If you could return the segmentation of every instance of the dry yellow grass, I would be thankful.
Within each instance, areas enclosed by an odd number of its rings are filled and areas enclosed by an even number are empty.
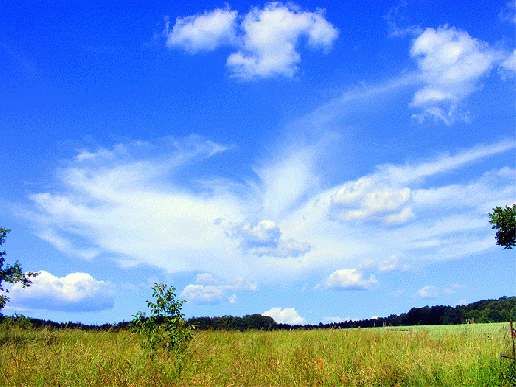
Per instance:
[[[5,386],[255,386],[469,386],[510,385],[510,380],[505,377],[510,361],[499,356],[510,347],[507,324],[492,324],[485,326],[437,327],[433,328],[415,327],[411,338],[408,332],[388,331],[384,329],[247,332],[196,332],[185,353],[150,352],[145,350],[138,335],[127,331],[115,332],[98,332],[94,331],[0,328],[0,385]]]

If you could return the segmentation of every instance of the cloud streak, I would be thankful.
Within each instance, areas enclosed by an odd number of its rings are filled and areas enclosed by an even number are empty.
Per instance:
[[[152,142],[136,141],[115,145],[112,149],[82,150],[57,173],[57,190],[31,194],[31,209],[25,212],[38,223],[38,235],[64,253],[87,259],[111,256],[124,266],[149,264],[171,272],[205,272],[222,277],[227,276],[227,267],[231,268],[230,282],[240,278],[288,278],[318,270],[328,279],[327,288],[366,287],[374,284],[375,278],[357,278],[360,272],[347,272],[366,260],[384,262],[382,271],[437,259],[450,259],[487,250],[492,245],[484,217],[491,205],[513,200],[514,172],[509,166],[475,173],[467,180],[458,174],[450,184],[435,185],[436,179],[513,150],[514,141],[504,140],[418,160],[374,165],[364,173],[353,173],[353,164],[340,168],[331,157],[339,160],[341,149],[328,151],[344,134],[335,123],[356,122],[358,116],[408,88],[416,89],[412,104],[426,115],[428,107],[438,107],[450,124],[453,107],[477,89],[480,81],[502,57],[485,44],[454,28],[443,27],[437,30],[427,29],[413,41],[411,54],[419,70],[379,84],[351,89],[286,127],[289,137],[269,155],[257,160],[247,160],[254,173],[244,177],[244,183],[222,176],[213,176],[211,164],[233,151],[233,147],[194,135],[183,138],[164,138]],[[262,30],[264,42],[280,33],[274,28],[288,29],[287,37],[299,39],[299,33],[307,34],[309,44],[327,46],[334,40],[325,31],[322,13],[308,13],[293,6],[272,3],[261,9],[253,9],[247,21],[249,32],[264,20],[271,20],[271,29]],[[214,49],[223,43],[244,38],[229,32],[238,18],[235,12],[227,9],[178,20],[172,44],[195,52]],[[226,283],[215,284],[195,283],[184,289],[184,296],[200,302],[222,302],[232,296]],[[452,246],[470,240],[466,249],[454,251]],[[337,178],[341,168],[349,168],[349,178]]]
[[[161,149],[160,153],[137,153],[141,145],[131,143],[95,152],[82,151],[58,175],[61,187],[59,191],[34,194],[30,197],[34,207],[28,216],[37,221],[39,235],[63,252],[86,259],[114,256],[121,265],[149,264],[173,272],[208,272],[222,277],[227,276],[226,267],[232,267],[231,281],[252,274],[254,279],[303,273],[336,265],[357,267],[365,258],[385,263],[384,270],[418,261],[454,258],[487,249],[494,244],[484,217],[492,205],[513,199],[514,171],[509,167],[489,171],[470,181],[458,181],[449,185],[433,186],[426,183],[429,178],[462,168],[514,149],[514,144],[508,141],[478,146],[452,154],[444,154],[422,162],[402,165],[379,165],[374,173],[331,187],[307,192],[302,189],[284,209],[281,216],[269,217],[265,204],[270,196],[267,183],[259,180],[234,190],[236,182],[196,185],[196,181],[174,173],[196,163],[209,163],[213,157],[220,157],[225,147],[197,138],[187,147]],[[201,301],[220,302],[230,298],[228,284],[195,283],[185,290],[184,296]],[[337,287],[356,273],[342,272],[329,282],[329,287]],[[455,250],[451,246],[463,243],[467,236],[469,249]],[[387,262],[394,255],[397,262]],[[275,168],[283,170],[280,162]]]

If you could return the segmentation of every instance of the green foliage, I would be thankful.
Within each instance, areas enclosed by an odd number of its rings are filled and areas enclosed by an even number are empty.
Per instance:
[[[143,336],[145,345],[148,349],[155,350],[162,348],[169,350],[184,350],[188,342],[191,338],[191,327],[187,324],[181,311],[184,301],[175,299],[175,287],[169,287],[165,284],[161,284],[155,283],[153,287],[153,296],[156,300],[155,302],[147,301],[147,306],[151,309],[151,314],[148,318],[145,313],[140,311],[134,315],[134,319],[131,325],[133,330],[139,333]]]
[[[508,206],[504,209],[501,207],[494,207],[493,212],[488,214],[490,219],[489,223],[493,224],[492,229],[498,229],[496,234],[497,244],[502,246],[506,249],[512,249],[513,246],[516,246],[516,204],[513,204],[512,208]]]
[[[0,327],[3,329],[9,329],[13,328],[28,329],[33,327],[31,320],[23,315],[22,315],[15,313],[15,315],[11,317],[5,317],[1,323],[0,322]]]
[[[17,260],[13,266],[8,265],[4,268],[5,259],[6,251],[0,252],[0,292],[8,293],[8,289],[4,288],[2,284],[3,282],[10,283],[21,283],[23,288],[31,285],[30,277],[34,277],[38,275],[38,273],[29,272],[23,274],[21,266]],[[0,246],[4,243],[6,234],[11,230],[0,227]],[[3,308],[9,299],[5,294],[0,294],[0,310]]]
[[[194,317],[188,320],[190,324],[194,325],[199,330],[237,330],[244,331],[252,329],[255,330],[273,330],[279,327],[272,317],[258,314],[253,314],[251,315],[247,315],[243,317],[228,316],[218,317]]]

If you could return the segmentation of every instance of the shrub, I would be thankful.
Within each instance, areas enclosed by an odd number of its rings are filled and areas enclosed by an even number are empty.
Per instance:
[[[146,301],[151,313],[148,318],[144,312],[138,312],[134,315],[134,319],[131,324],[133,331],[137,332],[143,336],[145,346],[153,351],[162,348],[169,350],[185,350],[188,342],[192,337],[191,330],[192,328],[187,324],[181,311],[184,301],[176,299],[174,287],[169,287],[165,284],[161,284],[155,283],[153,287],[153,297],[157,300],[154,302],[150,301]]]

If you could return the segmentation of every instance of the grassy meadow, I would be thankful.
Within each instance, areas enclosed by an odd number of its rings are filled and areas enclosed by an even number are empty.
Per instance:
[[[508,376],[511,361],[499,355],[512,351],[508,323],[412,327],[412,332],[384,328],[328,330],[262,331],[196,331],[186,351],[182,353],[161,351],[151,352],[142,345],[141,337],[128,331],[84,331],[76,329],[40,329],[0,326],[0,386],[500,386],[513,384]]]

